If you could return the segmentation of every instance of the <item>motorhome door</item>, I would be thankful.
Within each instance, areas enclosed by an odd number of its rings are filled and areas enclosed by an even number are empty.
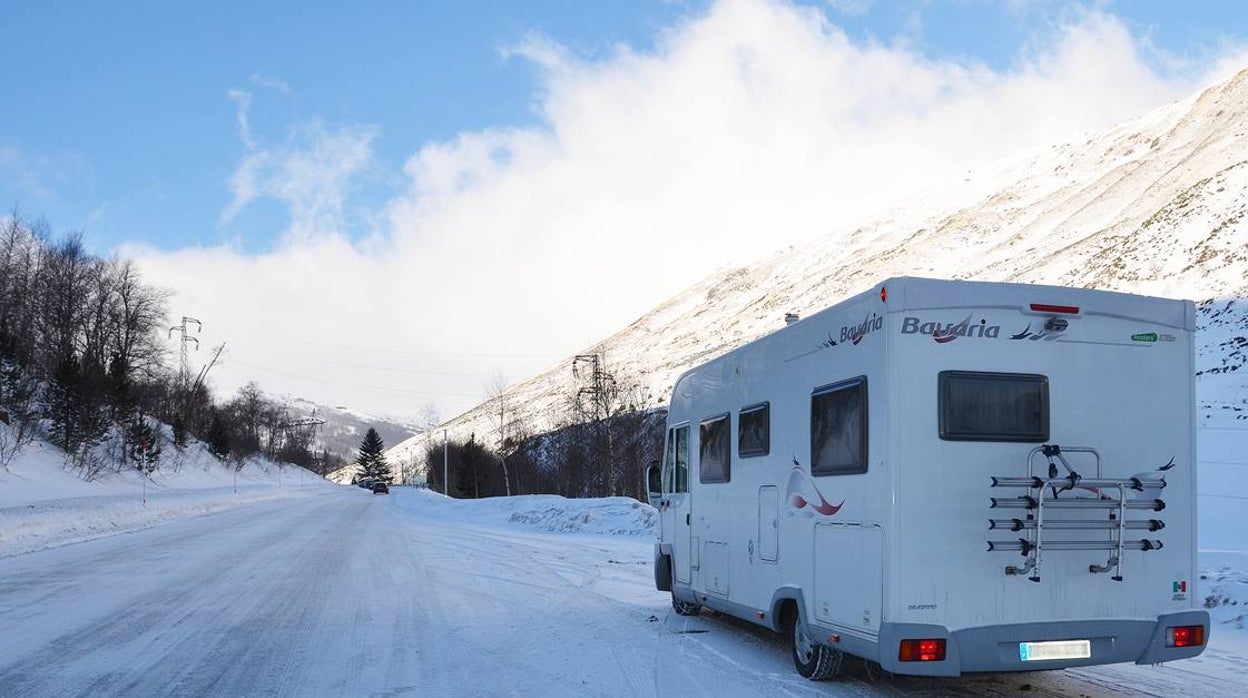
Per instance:
[[[663,472],[663,502],[661,516],[662,540],[671,541],[673,574],[676,581],[683,584],[689,584],[691,580],[690,535],[690,516],[691,506],[688,482],[690,447],[690,428],[688,423],[669,429]]]

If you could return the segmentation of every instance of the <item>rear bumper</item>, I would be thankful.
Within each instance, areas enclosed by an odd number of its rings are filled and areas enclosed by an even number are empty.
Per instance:
[[[880,665],[893,673],[938,676],[954,676],[969,672],[997,672],[1030,671],[1127,662],[1153,664],[1198,656],[1205,646],[1176,648],[1166,646],[1167,628],[1191,625],[1204,625],[1206,646],[1209,637],[1209,617],[1206,611],[1186,611],[1158,617],[1156,621],[1138,620],[1106,620],[1068,621],[987,626],[950,631],[943,626],[926,624],[882,623],[879,637]],[[1019,643],[1083,639],[1090,640],[1091,657],[1082,659],[1023,661],[1020,656]],[[902,662],[898,660],[898,649],[902,639],[946,639],[947,646],[946,659],[938,662]]]

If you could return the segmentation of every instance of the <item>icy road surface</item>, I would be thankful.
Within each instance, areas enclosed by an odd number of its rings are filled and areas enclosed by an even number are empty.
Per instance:
[[[814,684],[795,675],[783,643],[766,631],[721,617],[682,618],[669,611],[667,596],[652,590],[647,508],[619,499],[576,502],[545,496],[454,503],[427,492],[396,488],[391,496],[374,496],[355,487],[338,489],[179,521],[144,530],[0,560],[0,696],[150,695],[676,696],[967,695],[1099,696],[1104,695],[1245,695],[1248,691],[1244,656],[1214,648],[1202,658],[1160,667],[1127,666],[1022,675],[993,675],[938,680],[881,676],[856,661],[843,680]]]

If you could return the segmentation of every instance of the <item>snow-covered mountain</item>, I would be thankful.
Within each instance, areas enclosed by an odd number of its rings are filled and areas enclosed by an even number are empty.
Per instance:
[[[399,419],[369,414],[345,407],[328,406],[295,397],[284,405],[292,418],[317,418],[326,422],[317,428],[316,448],[327,448],[330,452],[351,460],[355,457],[365,434],[370,427],[375,427],[385,444],[397,444],[416,435],[420,430],[419,426]]]
[[[1194,299],[1200,306],[1197,369],[1201,419],[1206,425],[1248,416],[1248,222],[1248,70],[1197,95],[1107,130],[1085,133],[1066,142],[1027,152],[930,193],[900,202],[891,213],[853,228],[831,229],[822,237],[749,265],[714,273],[591,349],[604,354],[618,381],[646,386],[660,403],[666,401],[677,376],[689,367],[781,327],[786,310],[808,315],[889,277],[901,275],[1054,284]],[[571,359],[513,387],[505,397],[533,432],[558,425],[567,401],[583,383],[573,377]],[[485,403],[444,425],[457,437],[493,432],[492,407]],[[425,444],[420,435],[390,450],[392,458],[402,458]]]

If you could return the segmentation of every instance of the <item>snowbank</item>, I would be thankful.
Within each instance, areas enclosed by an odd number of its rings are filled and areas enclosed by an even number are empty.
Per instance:
[[[434,491],[421,489],[416,491],[416,496],[401,499],[399,504],[418,514],[423,510],[436,513],[440,519],[450,519],[469,525],[495,527],[521,527],[554,533],[652,539],[657,537],[658,511],[649,505],[630,498],[616,497],[585,499],[569,499],[556,495],[527,495],[469,500],[450,499]]]
[[[1201,569],[1197,591],[1197,598],[1210,613],[1211,627],[1211,646],[1248,655],[1248,553],[1228,553],[1202,552],[1200,556]]]
[[[322,491],[334,486],[302,468],[251,458],[237,474],[206,452],[202,445],[195,442],[179,455],[170,445],[159,470],[147,479],[134,469],[106,473],[89,483],[65,468],[63,451],[38,440],[27,447],[5,470],[0,470],[0,558],[144,528],[179,518],[222,511],[266,501]]]

